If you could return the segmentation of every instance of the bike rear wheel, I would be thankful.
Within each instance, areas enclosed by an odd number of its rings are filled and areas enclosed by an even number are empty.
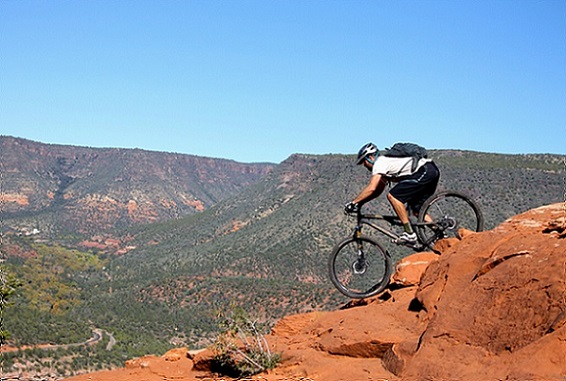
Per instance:
[[[343,294],[354,299],[371,297],[379,293],[385,289],[389,283],[392,270],[391,260],[388,253],[372,238],[365,236],[359,237],[350,237],[345,239],[336,245],[333,249],[328,261],[330,279],[337,289]]]
[[[484,222],[483,216],[479,207],[469,196],[459,192],[443,192],[432,196],[424,203],[418,216],[417,231],[419,238],[424,245],[431,247],[438,239],[454,237],[460,238],[460,229],[466,229],[471,231],[478,232],[483,230]]]

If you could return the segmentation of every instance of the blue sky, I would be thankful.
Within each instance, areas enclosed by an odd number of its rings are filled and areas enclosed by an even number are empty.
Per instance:
[[[413,141],[432,149],[459,149],[503,153],[566,153],[566,2],[561,0],[496,0],[490,1],[440,0],[407,1],[331,0],[180,0],[94,0],[54,1],[0,0],[0,133],[48,143],[101,147],[120,147],[184,153],[249,162],[280,162],[294,153],[354,153],[369,140],[384,148],[398,141]]]

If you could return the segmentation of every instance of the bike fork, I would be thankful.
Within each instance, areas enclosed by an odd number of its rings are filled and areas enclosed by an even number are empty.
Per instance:
[[[359,239],[361,236],[361,226],[356,226],[354,234],[354,238],[356,239],[357,249],[357,258],[352,265],[353,270],[355,274],[360,275],[364,274],[367,268],[367,265],[362,241]]]

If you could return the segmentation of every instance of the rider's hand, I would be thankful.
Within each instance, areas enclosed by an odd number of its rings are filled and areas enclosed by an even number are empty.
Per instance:
[[[344,210],[346,214],[356,213],[360,210],[359,205],[358,203],[349,202],[344,206]]]

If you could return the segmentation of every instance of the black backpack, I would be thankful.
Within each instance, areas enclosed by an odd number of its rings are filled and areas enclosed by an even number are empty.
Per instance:
[[[413,143],[396,143],[391,148],[387,148],[383,151],[379,153],[384,156],[393,157],[412,157],[411,171],[415,173],[419,160],[423,158],[428,158],[428,154],[427,150],[423,147]]]

